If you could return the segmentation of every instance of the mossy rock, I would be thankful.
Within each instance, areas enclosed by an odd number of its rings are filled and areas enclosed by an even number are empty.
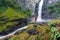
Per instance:
[[[20,38],[21,40],[37,40],[40,39],[41,40],[42,39],[42,40],[46,40],[45,38],[49,39],[50,37],[49,37],[50,35],[49,34],[50,31],[49,31],[49,27],[45,25],[44,26],[37,25],[37,27],[34,27],[35,24],[30,24],[28,25],[28,28],[22,31],[21,29],[21,31],[20,34],[18,34],[16,35],[17,38],[16,38],[18,40]],[[40,32],[34,35],[31,34],[30,33],[28,33],[29,30],[33,31],[35,28],[36,32]],[[9,39],[13,40],[14,39],[15,39],[14,36]],[[17,37],[17,35],[20,35],[20,37]],[[38,35],[38,39],[36,39]],[[23,35],[25,35],[25,37]],[[33,33],[33,32],[32,32]],[[22,37],[21,37],[22,36]],[[47,37],[48,37],[48,38]]]
[[[60,20],[53,20],[51,21],[47,24],[51,27],[55,27],[60,26]]]

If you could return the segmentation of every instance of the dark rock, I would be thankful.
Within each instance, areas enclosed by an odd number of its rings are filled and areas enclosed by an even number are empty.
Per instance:
[[[50,9],[49,11],[48,7],[54,4],[58,1],[60,0],[45,0],[43,5],[42,12],[42,19],[60,19],[58,18],[57,18],[57,14],[55,13],[50,13]]]
[[[6,38],[6,39],[3,40],[10,40]]]
[[[28,34],[32,35],[36,35],[38,33],[37,30],[33,29],[31,30],[30,31],[29,29]]]

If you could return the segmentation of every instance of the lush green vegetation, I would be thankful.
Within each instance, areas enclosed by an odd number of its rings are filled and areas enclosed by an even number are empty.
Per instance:
[[[12,40],[60,40],[59,37],[60,39],[60,20],[53,20],[48,23],[46,24],[37,25],[33,24],[29,24],[27,29],[23,30],[19,33],[16,34],[12,36],[13,37],[9,39]],[[60,2],[56,2],[56,3],[48,7],[50,10],[49,9],[50,13],[54,13],[58,16],[56,17],[60,17]]]
[[[56,31],[59,29],[60,30],[59,26],[60,28],[60,20],[56,20],[54,22],[54,20],[50,22],[49,25],[50,29],[50,33],[51,37],[50,35],[50,40],[56,40],[56,38],[60,37],[60,32]],[[53,13],[54,13],[58,19],[60,19],[60,1],[59,1],[54,4],[48,7],[50,10],[51,15]],[[57,30],[57,28],[58,28],[58,29]],[[59,40],[60,40],[60,39],[59,38]]]
[[[10,40],[57,40],[58,37],[60,37],[60,33],[59,35],[60,31],[60,20],[53,20],[51,21],[47,24],[42,25],[30,24],[29,24],[27,29],[23,30],[18,34],[16,34],[13,36],[12,37]],[[29,34],[29,32],[30,32],[30,33]]]
[[[27,26],[29,27],[25,30],[21,31],[22,32],[13,36],[12,37],[10,40],[36,40],[34,39],[39,40],[46,40],[47,39],[48,40],[50,38],[49,35],[49,27],[46,25],[42,25],[44,26],[37,25],[37,27],[34,27],[34,24],[31,24]],[[29,34],[29,32],[30,32],[30,33]],[[48,34],[48,35],[47,36],[47,34]]]
[[[18,6],[15,1],[11,0],[0,0],[0,32],[1,32],[8,29],[8,28],[6,27],[11,26],[11,27],[17,24],[19,22],[13,22],[12,20],[14,20],[22,18],[25,19],[23,18],[28,18],[30,16],[31,12],[31,11],[27,9],[24,11],[20,9],[22,8]],[[12,22],[10,22],[11,20]]]
[[[0,13],[0,16],[3,16],[4,18],[8,18],[12,20],[18,18],[16,19],[20,18],[23,18],[28,17],[30,15],[30,12],[28,11],[23,12],[23,11],[17,9],[11,8],[9,8],[11,7],[7,8],[1,10],[2,13]],[[2,12],[2,11],[3,11],[4,12]],[[27,15],[28,15],[28,16],[27,16]]]
[[[54,4],[48,7],[49,10],[50,8],[50,13],[55,13],[58,18],[60,18],[60,1],[59,1]]]
[[[56,38],[60,37],[60,30],[59,32],[60,28],[60,20],[54,20],[49,23],[50,31],[50,40],[59,40]]]

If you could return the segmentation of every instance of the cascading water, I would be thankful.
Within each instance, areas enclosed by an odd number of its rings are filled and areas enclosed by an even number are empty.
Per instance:
[[[31,22],[35,22],[37,23],[44,22],[48,22],[52,20],[50,19],[44,19],[46,18],[42,19],[42,6],[44,9],[43,5],[44,7],[44,2],[47,2],[44,0],[42,0],[38,2],[35,7],[35,15],[32,19],[31,17]],[[39,6],[39,7],[38,8],[38,6]],[[37,16],[37,14],[38,14],[38,15]]]
[[[49,22],[51,20],[49,19],[42,19],[42,9],[44,2],[44,0],[41,0],[39,3],[38,14],[38,16],[36,22]]]
[[[42,22],[43,21],[42,16],[42,8],[44,0],[41,0],[39,4],[39,8],[38,15],[37,21],[41,22],[40,21]]]

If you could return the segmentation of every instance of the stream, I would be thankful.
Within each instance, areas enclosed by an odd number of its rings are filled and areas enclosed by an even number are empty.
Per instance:
[[[29,26],[25,26],[25,27],[20,28],[11,33],[7,35],[3,36],[0,37],[0,40],[4,40],[4,39],[9,37],[13,35],[17,32],[27,28]]]

